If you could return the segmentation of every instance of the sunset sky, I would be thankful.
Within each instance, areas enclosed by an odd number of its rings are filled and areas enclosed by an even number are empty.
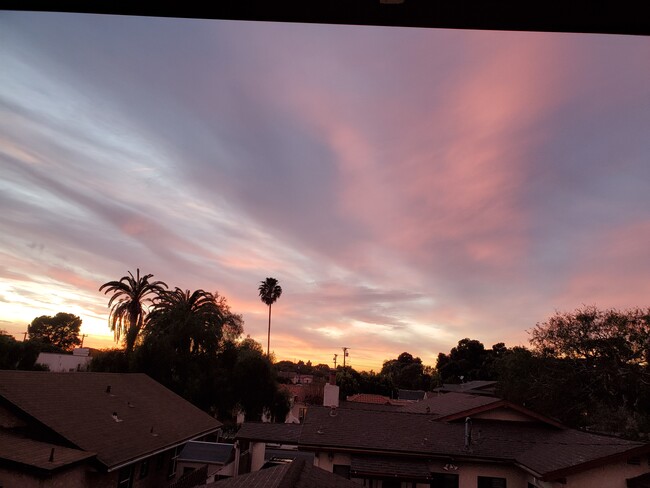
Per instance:
[[[276,277],[285,291],[273,308],[271,347],[277,358],[328,363],[346,345],[353,368],[380,370],[382,362],[407,351],[431,365],[465,336],[491,344],[528,345],[528,330],[557,311],[571,311],[583,305],[623,308],[650,305],[650,37],[369,27],[3,12],[0,20],[0,327],[21,339],[33,317],[67,311],[82,316],[86,346],[114,347],[107,321],[107,298],[97,288],[138,268],[173,287],[218,291],[244,319],[246,333],[266,345],[267,309],[256,293],[260,280]]]

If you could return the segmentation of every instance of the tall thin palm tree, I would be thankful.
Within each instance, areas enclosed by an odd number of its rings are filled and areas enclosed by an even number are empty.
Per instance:
[[[104,294],[113,293],[107,305],[110,309],[109,320],[109,325],[114,334],[116,342],[123,336],[126,354],[132,351],[144,323],[145,309],[145,303],[151,301],[168,287],[163,281],[148,281],[153,277],[152,273],[140,277],[139,267],[135,276],[129,271],[127,276],[123,276],[119,281],[110,281],[100,286],[99,291],[105,290]]]
[[[264,281],[260,282],[258,290],[261,301],[266,304],[269,308],[268,334],[267,343],[267,357],[270,353],[270,339],[271,317],[271,307],[273,303],[275,303],[282,293],[282,289],[279,284],[277,279],[268,276]]]

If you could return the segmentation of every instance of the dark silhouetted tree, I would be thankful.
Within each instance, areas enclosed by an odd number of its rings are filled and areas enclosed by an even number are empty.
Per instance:
[[[82,321],[78,316],[72,314],[60,312],[53,316],[42,316],[35,318],[28,327],[28,334],[30,341],[36,341],[62,351],[68,351],[80,344],[79,333]]]
[[[129,270],[128,275],[123,277],[118,281],[110,281],[100,286],[99,291],[104,290],[104,294],[113,293],[107,306],[110,308],[109,325],[115,336],[117,342],[123,337],[126,355],[130,354],[136,343],[140,332],[143,326],[146,313],[145,304],[151,301],[168,287],[163,281],[148,281],[153,277],[152,273],[141,277],[138,267],[135,278]]]
[[[267,357],[270,353],[270,340],[271,318],[271,307],[280,297],[282,293],[282,289],[278,283],[277,279],[268,276],[265,280],[260,283],[258,290],[261,301],[266,304],[269,308],[268,330],[267,343]]]

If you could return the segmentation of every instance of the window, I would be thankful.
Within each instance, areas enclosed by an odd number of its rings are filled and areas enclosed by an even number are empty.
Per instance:
[[[386,479],[382,480],[382,488],[401,488],[401,481],[396,479]]]
[[[347,465],[334,464],[333,467],[333,473],[348,479],[350,478],[350,467],[351,466]]]
[[[140,469],[139,478],[141,479],[145,478],[148,474],[149,470],[149,459],[147,459],[142,461],[140,465]]]
[[[490,477],[485,477],[479,476],[478,481],[477,488],[506,488],[506,478]]]
[[[430,488],[459,488],[459,477],[457,474],[437,473],[432,473],[431,476],[432,479],[430,483]]]
[[[118,473],[118,479],[117,488],[131,488],[132,486],[133,470],[133,466],[129,466],[121,469]]]

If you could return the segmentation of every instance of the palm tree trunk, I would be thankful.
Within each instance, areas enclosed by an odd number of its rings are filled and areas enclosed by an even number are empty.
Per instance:
[[[270,357],[270,338],[271,318],[271,304],[269,304],[269,318],[268,327],[267,346],[267,357],[271,358]]]

